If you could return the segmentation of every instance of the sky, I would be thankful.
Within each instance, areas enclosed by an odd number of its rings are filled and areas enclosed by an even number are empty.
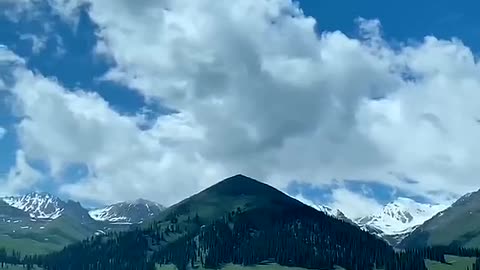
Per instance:
[[[360,3],[349,1],[232,0],[228,1],[190,0],[0,0],[0,195],[22,194],[33,190],[49,192],[90,205],[100,205],[142,197],[170,205],[229,176],[241,173],[266,182],[292,195],[341,209],[350,217],[357,217],[377,211],[385,204],[400,197],[408,197],[422,203],[444,204],[479,188],[480,154],[480,67],[478,59],[480,48],[480,19],[475,13],[480,7],[475,1],[399,1],[395,3],[374,0]]]

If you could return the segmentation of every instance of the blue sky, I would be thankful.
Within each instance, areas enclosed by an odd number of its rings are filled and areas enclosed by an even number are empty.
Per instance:
[[[129,68],[120,64],[129,56],[120,59],[120,53],[111,51],[100,55],[94,51],[100,41],[101,29],[108,29],[109,25],[101,25],[100,14],[102,6],[89,9],[82,5],[73,13],[76,20],[69,20],[44,3],[17,15],[18,20],[12,20],[11,15],[0,14],[0,43],[20,57],[26,59],[25,68],[45,77],[52,78],[68,91],[79,90],[95,93],[108,104],[110,109],[124,117],[134,117],[141,114],[145,121],[136,125],[141,130],[149,131],[161,115],[174,115],[178,108],[168,108],[176,106],[190,110],[190,106],[173,98],[151,93],[155,90],[136,85],[135,82],[126,83],[120,79],[101,79],[104,75],[116,67]],[[357,18],[378,19],[381,24],[382,38],[392,48],[400,48],[410,44],[424,43],[424,36],[432,35],[439,39],[449,40],[457,38],[476,55],[480,49],[480,18],[475,13],[480,7],[475,1],[459,1],[454,4],[450,1],[415,1],[411,0],[392,3],[374,0],[360,3],[349,1],[318,1],[304,0],[299,3],[305,14],[315,18],[317,35],[327,32],[340,31],[352,39],[362,39]],[[21,192],[40,189],[87,202],[102,203],[100,199],[88,196],[77,190],[83,189],[83,178],[97,176],[97,171],[87,169],[94,166],[84,163],[67,162],[60,175],[53,175],[50,169],[52,159],[31,153],[20,141],[16,128],[20,121],[28,116],[15,113],[14,94],[0,91],[0,126],[6,129],[7,133],[0,141],[0,179],[7,177],[15,162],[17,149],[22,149],[26,152],[29,165],[43,174],[42,180],[33,185],[22,188]],[[422,202],[430,202],[436,191],[445,194],[443,198],[453,195],[445,190],[428,189],[422,194],[414,193],[415,185],[428,186],[414,176],[411,181],[403,181],[410,177],[411,171],[404,172],[408,177],[398,180],[400,184],[390,185],[386,180],[378,180],[375,174],[365,173],[354,180],[346,174],[339,183],[330,181],[334,176],[318,174],[318,184],[311,174],[299,171],[299,174],[281,174],[287,180],[276,183],[292,194],[300,193],[312,200],[324,203],[332,202],[332,191],[341,188],[372,198],[382,205],[400,196],[410,197]],[[214,167],[212,177],[235,172],[244,172],[273,179],[279,173],[273,168],[266,172],[261,162],[246,162],[237,157],[224,162],[235,164],[227,169]],[[208,160],[210,155],[218,157],[229,153],[217,150],[205,152],[201,160]],[[196,191],[210,181],[200,181],[184,192]],[[35,52],[32,35],[41,40],[42,46]],[[251,153],[245,153],[245,158],[260,159],[266,155]],[[153,198],[153,194],[142,194],[142,187],[130,196],[143,196]],[[468,182],[452,196],[474,186]],[[141,64],[149,65],[142,62],[130,67],[140,75],[143,70],[135,70]],[[285,137],[295,128],[277,127],[282,131],[287,130]],[[111,195],[107,201],[119,200],[123,198]],[[355,166],[345,165],[353,168],[362,164],[360,156]],[[40,12],[39,16],[25,16],[35,11]],[[60,186],[69,184],[74,184],[67,189]],[[258,149],[260,145],[253,144],[252,149]],[[109,40],[106,33],[101,40]],[[316,156],[304,154],[312,160]],[[6,2],[6,7],[11,8],[12,4]],[[99,8],[97,13],[91,13],[95,8]],[[209,146],[199,146],[200,150]],[[220,162],[215,160],[215,167]]]
[[[393,3],[377,0],[368,1],[368,4],[360,2],[356,2],[341,0],[339,1],[301,1],[301,5],[306,13],[317,18],[322,29],[335,30],[340,30],[351,34],[355,34],[356,30],[352,22],[356,17],[373,18],[378,18],[382,23],[387,39],[394,41],[405,42],[411,39],[417,40],[422,38],[427,35],[433,35],[439,38],[449,39],[453,37],[458,37],[466,44],[473,49],[477,51],[480,45],[479,39],[480,31],[477,26],[480,20],[475,12],[480,6],[479,2],[473,1],[459,1],[454,4],[450,1],[446,0],[432,1],[420,1],[409,0]]]

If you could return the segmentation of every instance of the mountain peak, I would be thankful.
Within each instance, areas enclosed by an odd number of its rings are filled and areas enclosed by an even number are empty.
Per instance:
[[[246,176],[242,174],[238,174],[227,178],[220,182],[221,183],[237,183],[248,184],[252,184],[263,183],[259,181],[250,177]]]
[[[228,179],[235,178],[246,178],[251,180],[255,180],[254,179],[249,177],[242,174],[238,174],[234,175],[230,177],[226,178]]]
[[[272,213],[287,211],[288,209],[305,207],[311,209],[303,204],[275,188],[259,181],[244,175],[238,174],[222,180],[202,191],[185,199],[163,211],[159,216],[159,220],[165,220],[169,219],[173,216],[193,217],[198,214],[204,224],[215,220],[217,217],[233,211],[256,211],[267,210]]]
[[[38,192],[34,191],[36,192],[31,192],[22,196],[12,196],[3,198],[3,201],[11,206],[21,210],[29,214],[32,218],[47,219],[55,219],[61,216],[63,212],[65,207],[65,203],[57,197],[45,192]]]
[[[141,198],[137,198],[139,199],[136,199],[132,201],[127,201],[126,203],[138,205],[160,205],[159,203],[149,200]]]
[[[130,224],[141,223],[148,219],[153,218],[166,208],[165,207],[155,202],[143,199],[137,199],[133,201],[122,202],[106,206],[102,208],[96,209],[89,211],[89,215],[94,219],[98,221],[104,221],[112,223],[126,223]]]
[[[53,197],[51,198],[56,197],[51,194],[47,192],[33,191],[31,192],[30,192],[24,195],[24,196],[37,197]]]
[[[368,216],[357,219],[356,223],[363,228],[383,237],[388,236],[395,236],[394,241],[401,241],[405,236],[427,220],[431,218],[439,212],[445,209],[448,205],[435,205],[416,202],[416,201],[409,198],[400,197],[386,205],[381,212]]]
[[[231,177],[225,179],[205,190],[201,193],[213,193],[220,194],[226,196],[261,196],[267,194],[272,194],[280,192],[272,187],[262,182],[246,176],[241,174],[238,174]]]

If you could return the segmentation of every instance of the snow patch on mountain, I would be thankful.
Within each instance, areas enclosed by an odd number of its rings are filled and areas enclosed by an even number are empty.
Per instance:
[[[31,218],[40,219],[56,219],[63,215],[62,214],[64,210],[64,202],[58,198],[47,193],[41,193],[34,192],[21,196],[14,196],[1,198],[4,202],[11,206],[21,210],[29,214]]]
[[[380,213],[375,214],[354,220],[358,225],[367,230],[373,230],[380,231],[380,234],[387,235],[402,235],[407,234],[414,230],[418,226],[422,224],[440,212],[446,209],[449,205],[436,204],[436,205],[419,203],[409,198],[403,198],[401,197],[386,205]]]
[[[128,220],[128,217],[122,216],[118,216],[117,212],[111,210],[115,207],[113,206],[106,206],[108,207],[97,209],[91,210],[89,211],[89,215],[95,220],[99,221],[120,222],[124,222]]]

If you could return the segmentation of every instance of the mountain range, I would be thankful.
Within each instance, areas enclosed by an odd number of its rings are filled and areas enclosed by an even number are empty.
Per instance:
[[[26,246],[21,250],[28,253],[41,253],[57,250],[66,245],[93,235],[105,234],[111,231],[121,231],[126,230],[136,225],[153,220],[162,215],[167,208],[155,202],[141,199],[125,202],[121,202],[99,208],[87,210],[78,203],[70,200],[64,201],[57,197],[47,193],[34,192],[21,196],[4,197],[0,199],[0,237],[5,246],[10,247]],[[480,246],[480,240],[464,240],[475,233],[463,227],[464,233],[447,240],[432,236],[442,234],[437,232],[444,230],[443,225],[453,221],[461,214],[471,216],[480,211],[480,207],[476,209],[476,202],[480,201],[480,195],[474,193],[463,197],[450,207],[446,205],[435,205],[420,203],[408,198],[399,198],[392,202],[385,205],[382,211],[360,218],[349,218],[339,209],[335,209],[326,205],[313,203],[300,196],[294,197],[298,200],[327,215],[354,225],[384,240],[392,246],[397,247],[422,246],[430,244],[448,244],[454,241],[466,243],[470,246]],[[426,240],[425,236],[427,232],[434,238]]]
[[[446,251],[465,256],[475,256],[480,251],[473,249],[446,249],[442,247],[428,247],[436,244],[472,247],[478,247],[480,243],[476,218],[479,213],[480,192],[468,194],[450,206],[422,204],[406,198],[400,198],[386,205],[380,212],[362,218],[350,219],[342,211],[324,205],[307,202],[310,206],[276,189],[254,179],[241,175],[237,175],[226,179],[207,189],[167,208],[157,203],[141,199],[128,202],[122,202],[95,209],[87,210],[77,202],[62,200],[50,194],[33,192],[22,196],[3,197],[0,201],[0,263],[2,248],[18,250],[25,254],[40,254],[40,256],[26,256],[23,264],[35,264],[47,269],[156,269],[163,264],[173,264],[180,269],[187,269],[187,264],[194,268],[216,268],[226,263],[241,264],[245,265],[276,262],[282,265],[308,268],[329,269],[340,266],[346,269],[425,269],[425,259],[443,262]],[[10,261],[21,263],[20,257],[9,257]],[[400,255],[393,248],[406,248]]]
[[[13,196],[0,198],[0,241],[4,247],[18,249],[25,253],[44,253],[58,250],[66,245],[86,238],[93,235],[105,234],[112,230],[127,230],[133,225],[138,224],[151,219],[165,207],[153,202],[139,199],[133,202],[118,203],[97,209],[88,210],[79,203],[70,200],[64,201],[57,197],[47,193],[34,192],[19,196]]]
[[[332,269],[338,266],[348,269],[369,269],[375,265],[382,268],[388,263],[398,261],[393,248],[380,239],[362,230],[357,226],[332,217],[314,209],[272,187],[241,174],[226,179],[164,210],[149,224],[121,234],[111,233],[69,247],[39,260],[40,264],[49,269],[156,269],[162,265],[175,265],[177,269],[188,269],[203,268],[218,269],[225,264],[252,265],[263,263],[276,262],[282,265],[288,265],[313,269]],[[423,258],[409,254],[404,262],[405,266],[424,265]]]

